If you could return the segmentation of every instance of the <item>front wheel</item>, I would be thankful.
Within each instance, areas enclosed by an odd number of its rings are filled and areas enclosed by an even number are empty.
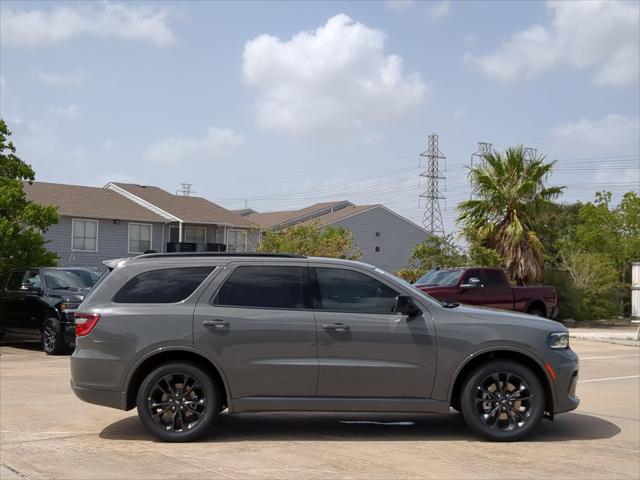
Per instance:
[[[525,366],[515,362],[496,360],[482,365],[471,373],[462,389],[461,400],[461,409],[466,422],[475,432],[492,441],[514,441],[522,439],[533,431],[543,417],[545,406],[545,395],[541,384],[536,375]]]
[[[220,409],[220,398],[215,385],[208,374],[200,368],[192,364],[175,362],[163,365],[150,372],[140,385],[137,396],[137,408],[139,417],[146,429],[161,440],[172,442],[185,442],[194,440],[206,433],[215,420]]]
[[[44,352],[48,355],[60,355],[66,353],[68,349],[68,346],[65,341],[64,336],[60,322],[54,318],[50,318],[43,321],[42,334],[42,345]]]

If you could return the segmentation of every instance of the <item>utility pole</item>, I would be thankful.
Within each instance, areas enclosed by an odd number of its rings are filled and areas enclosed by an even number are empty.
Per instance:
[[[444,236],[444,229],[439,200],[446,198],[440,193],[439,184],[439,180],[444,180],[445,178],[439,167],[439,160],[447,159],[439,150],[439,142],[438,135],[434,133],[428,136],[428,147],[426,151],[420,154],[420,164],[422,164],[422,159],[426,159],[426,169],[419,174],[420,178],[426,178],[426,190],[420,194],[420,198],[426,199],[422,224],[430,234],[438,236]]]

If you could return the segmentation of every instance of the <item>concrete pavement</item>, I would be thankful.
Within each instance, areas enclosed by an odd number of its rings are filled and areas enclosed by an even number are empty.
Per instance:
[[[637,348],[574,339],[573,348],[581,355],[581,369],[578,393],[583,403],[576,412],[556,416],[555,422],[545,421],[529,440],[510,444],[488,443],[472,435],[460,415],[268,414],[222,415],[212,433],[202,441],[189,444],[168,444],[159,442],[145,432],[134,411],[124,412],[83,403],[69,390],[69,357],[48,357],[34,349],[0,347],[0,462],[30,479],[164,479],[189,477],[231,479],[302,479],[346,478],[359,479],[424,478],[639,478],[640,471],[640,354]]]

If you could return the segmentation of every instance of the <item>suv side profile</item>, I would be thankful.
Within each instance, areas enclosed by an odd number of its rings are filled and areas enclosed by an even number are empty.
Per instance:
[[[123,260],[86,297],[76,314],[76,348],[71,359],[72,387],[79,399],[125,410],[137,407],[142,424],[153,434],[164,441],[191,441],[203,435],[225,408],[228,412],[303,411],[449,413],[451,407],[461,412],[470,428],[487,439],[501,441],[519,440],[529,434],[543,418],[575,409],[579,402],[575,394],[578,372],[578,357],[569,347],[567,329],[556,322],[524,314],[441,303],[383,270],[362,263],[344,260],[286,255],[215,254],[150,254]]]
[[[18,340],[41,340],[44,352],[50,355],[67,353],[74,348],[75,337],[74,312],[90,289],[101,276],[95,269],[75,267],[56,268],[50,267],[12,269],[0,294],[0,330],[3,339]]]

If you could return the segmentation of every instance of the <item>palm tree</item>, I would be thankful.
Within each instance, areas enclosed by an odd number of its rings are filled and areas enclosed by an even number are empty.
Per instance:
[[[528,159],[522,146],[508,148],[504,154],[494,151],[486,155],[484,164],[470,169],[469,178],[475,197],[458,205],[458,223],[462,226],[464,235],[471,241],[497,250],[502,257],[507,273],[512,280],[522,283],[539,279],[544,269],[543,246],[534,229],[541,213],[552,204],[553,200],[559,197],[564,187],[546,187],[545,183],[556,161],[545,163],[545,156]]]

